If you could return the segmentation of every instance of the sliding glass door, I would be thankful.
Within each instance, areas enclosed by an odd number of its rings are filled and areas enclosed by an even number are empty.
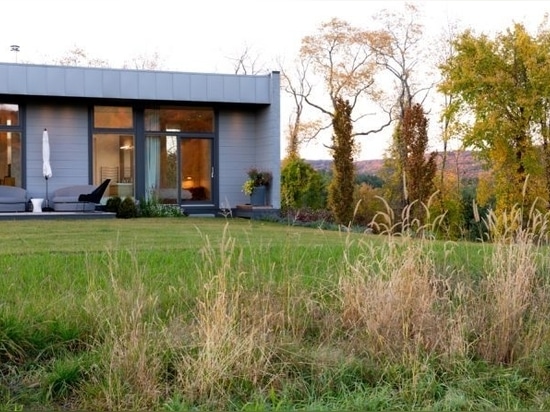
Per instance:
[[[212,204],[214,200],[212,191],[214,174],[213,163],[214,118],[212,109],[202,108],[158,108],[160,109],[145,109],[145,176],[146,194],[148,198],[154,198],[161,203],[170,204]]]
[[[180,175],[182,191],[182,201],[212,203],[212,180],[213,176],[212,155],[212,144],[210,139],[202,139],[182,138],[180,141]]]
[[[212,143],[211,139],[189,138],[175,136],[159,136],[147,135],[146,140],[146,172],[145,176],[147,196],[156,198],[160,203],[170,204],[187,203],[212,203],[212,181],[213,177],[212,156]]]

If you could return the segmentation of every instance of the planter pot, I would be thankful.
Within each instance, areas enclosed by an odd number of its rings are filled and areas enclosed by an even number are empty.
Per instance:
[[[250,202],[252,206],[265,206],[266,204],[267,190],[266,186],[259,186],[255,187],[251,195],[250,196]]]

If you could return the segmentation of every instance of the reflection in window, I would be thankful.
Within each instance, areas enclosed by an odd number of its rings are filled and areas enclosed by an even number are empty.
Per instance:
[[[0,131],[0,184],[5,185],[22,187],[22,175],[21,138],[21,134],[18,132],[10,132]]]
[[[181,148],[181,171],[182,193],[182,200],[199,201],[208,201],[212,200],[211,195],[212,191],[211,182],[212,167],[211,160],[211,140],[207,139],[182,139],[180,144]]]
[[[165,131],[169,129],[176,129],[182,132],[207,133],[212,133],[214,130],[214,114],[212,109],[208,108],[179,108],[175,109],[163,108],[158,109],[145,109],[145,125],[146,131]]]
[[[132,135],[110,134],[94,134],[93,139],[93,164],[94,185],[98,185],[106,179],[112,179],[106,194],[108,196],[118,196],[122,198],[129,196],[134,196],[135,167],[134,144],[134,138]]]
[[[94,128],[105,128],[128,129],[133,127],[132,107],[95,106],[94,109]]]
[[[12,104],[4,104],[0,103],[0,125],[9,126],[19,126],[19,106]]]
[[[177,204],[180,200],[184,202],[202,202],[211,201],[212,192],[211,139],[183,139],[176,136],[163,136],[147,135],[146,140],[146,163],[145,167],[146,173],[145,177],[147,194],[147,198],[154,198],[163,204]],[[178,168],[178,158],[182,159]]]
[[[22,167],[21,144],[21,133],[19,125],[19,106],[15,104],[0,103],[0,125],[3,129],[0,133],[0,184],[5,185],[22,187]]]
[[[157,199],[160,203],[171,204],[178,203],[178,185],[177,162],[177,136],[146,136],[146,162],[145,169],[146,195],[148,199],[153,198]]]

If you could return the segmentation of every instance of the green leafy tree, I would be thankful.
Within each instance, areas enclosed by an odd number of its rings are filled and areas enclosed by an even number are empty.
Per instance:
[[[365,173],[359,173],[361,174],[356,174],[355,181],[356,185],[360,185],[364,183],[372,187],[373,188],[381,188],[384,184],[384,182],[382,178],[376,175],[369,174]]]
[[[356,212],[353,220],[355,224],[366,227],[372,222],[378,212],[384,207],[383,203],[380,199],[382,196],[382,192],[380,187],[374,187],[365,182],[355,185],[354,194],[354,201],[356,205]]]
[[[548,135],[544,132],[549,107],[547,103],[550,81],[548,74],[548,65],[550,61],[550,51],[547,34],[541,33],[537,36],[531,36],[521,24],[515,24],[513,28],[499,34],[493,39],[485,35],[475,35],[470,29],[459,35],[454,44],[456,52],[441,68],[444,80],[440,86],[440,91],[453,94],[454,99],[445,112],[446,118],[455,123],[468,121],[463,140],[465,147],[474,149],[493,171],[497,204],[497,210],[504,210],[519,204],[530,204],[537,198],[548,198],[550,182],[546,181],[546,191],[541,183],[545,173],[542,165],[546,166],[546,175],[550,176],[549,165],[544,163]]]
[[[463,189],[462,192],[457,191],[456,187],[462,187],[459,183],[459,176],[453,171],[444,171],[438,178],[434,179],[434,189],[438,194],[437,202],[433,202],[430,206],[429,210],[431,219],[431,222],[438,220],[438,225],[433,229],[443,238],[456,240],[466,237],[467,226],[466,211],[472,209],[472,199],[469,199],[470,205],[464,204]]]
[[[321,209],[326,207],[326,185],[321,174],[303,159],[295,157],[284,162],[281,171],[281,195],[283,211],[302,208]]]

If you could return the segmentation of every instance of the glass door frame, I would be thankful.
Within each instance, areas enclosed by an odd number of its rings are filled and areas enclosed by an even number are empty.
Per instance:
[[[214,139],[208,137],[186,136],[181,136],[178,140],[178,170],[180,194],[180,204],[189,206],[198,205],[214,205],[216,200],[214,186],[215,186],[214,147]],[[200,156],[193,158],[189,157],[190,161],[186,163],[186,150],[192,151],[192,150]],[[201,156],[200,150],[207,151]],[[190,148],[185,148],[187,142]]]

